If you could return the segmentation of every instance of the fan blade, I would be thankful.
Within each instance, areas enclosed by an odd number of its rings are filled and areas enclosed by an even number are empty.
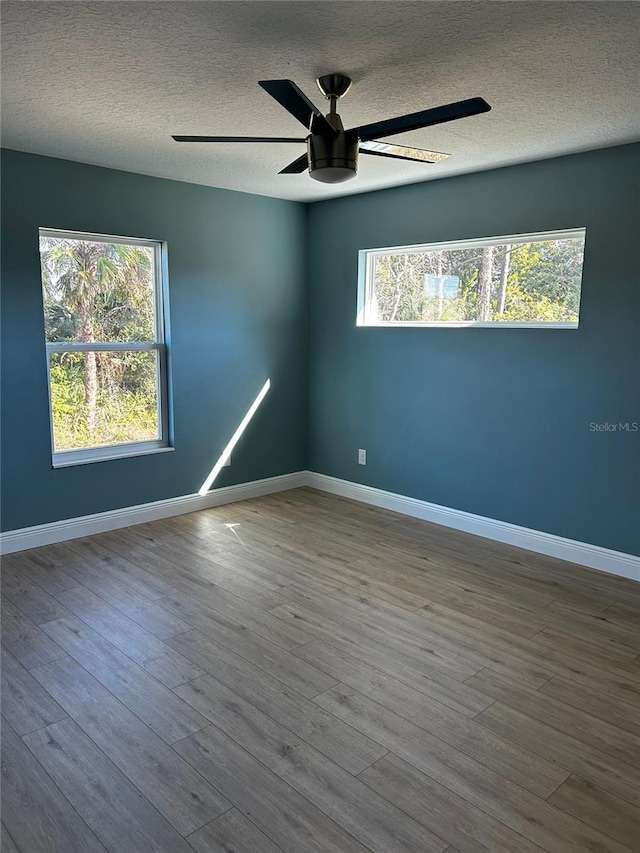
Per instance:
[[[382,142],[375,140],[371,141],[360,142],[360,150],[362,153],[385,157],[414,161],[420,161],[428,163],[435,163],[443,160],[449,157],[449,154],[429,151],[421,149]]]
[[[286,80],[271,80],[259,81],[259,85],[310,131],[336,135],[337,132],[322,114],[293,81]]]
[[[176,142],[215,143],[223,142],[236,143],[305,143],[305,138],[288,138],[258,137],[242,137],[220,136],[195,136],[173,135],[172,137]]]
[[[306,153],[295,160],[278,173],[281,174],[298,174],[308,170],[308,158]]]
[[[438,107],[363,126],[357,129],[361,141],[373,140],[379,137],[386,137],[398,133],[405,132],[475,115],[491,110],[491,106],[481,98],[473,98],[467,100]]]

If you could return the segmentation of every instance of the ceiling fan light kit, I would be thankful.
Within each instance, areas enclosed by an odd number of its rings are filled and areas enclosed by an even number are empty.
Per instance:
[[[259,85],[276,100],[308,130],[306,138],[269,137],[172,136],[177,142],[282,143],[306,143],[307,151],[283,169],[279,174],[299,174],[308,170],[310,177],[324,183],[340,183],[356,177],[359,153],[427,163],[435,163],[445,159],[450,155],[380,141],[377,137],[385,137],[487,112],[492,108],[481,98],[474,98],[346,130],[337,111],[337,101],[351,89],[352,81],[348,76],[341,74],[330,74],[319,77],[316,81],[318,88],[330,103],[329,113],[323,115],[292,80],[273,80],[259,81]]]

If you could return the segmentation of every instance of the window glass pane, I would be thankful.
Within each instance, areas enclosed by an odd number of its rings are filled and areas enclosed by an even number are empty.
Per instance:
[[[426,251],[372,253],[368,274],[372,297],[368,306],[366,322],[433,322],[578,323],[584,244],[583,236],[564,239],[545,239],[489,245],[465,246],[439,249],[425,247]]]
[[[157,335],[154,305],[154,249],[150,246],[132,245],[52,236],[42,233],[40,237],[40,250],[45,318],[46,340],[50,342],[126,342],[155,340]]]
[[[161,437],[157,395],[158,356],[156,351],[140,351],[49,353],[51,403],[55,452],[133,442],[156,440]]]

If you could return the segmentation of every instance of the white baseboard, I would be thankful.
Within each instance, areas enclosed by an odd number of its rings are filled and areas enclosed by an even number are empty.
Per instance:
[[[307,472],[296,472],[255,481],[215,489],[202,496],[193,494],[56,522],[0,533],[0,554],[6,554],[55,543],[196,511],[302,486],[307,484]]]
[[[538,531],[352,482],[309,471],[301,471],[213,490],[202,496],[194,494],[26,528],[0,533],[0,554],[6,554],[200,510],[294,488],[306,486],[507,544],[616,575],[640,581],[640,557]]]
[[[640,581],[640,557],[577,541],[458,510],[313,472],[307,472],[306,485],[324,491],[459,530],[486,538],[630,579]]]

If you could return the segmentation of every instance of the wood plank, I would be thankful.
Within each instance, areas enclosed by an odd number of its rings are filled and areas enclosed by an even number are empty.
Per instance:
[[[82,560],[77,558],[66,567],[66,572],[80,584],[99,596],[109,604],[122,612],[155,636],[161,639],[186,631],[189,627],[178,618],[173,616],[127,584]]]
[[[305,744],[301,744],[290,751],[283,752],[273,758],[273,766],[278,775],[286,781],[374,853],[430,853],[441,853],[447,846],[446,841],[441,838],[362,782],[326,759],[321,759]]]
[[[605,610],[609,615],[614,614],[630,621],[635,622],[640,618],[640,603],[635,603],[627,601],[616,601]]]
[[[636,581],[593,569],[560,559],[539,554],[532,555],[534,559],[529,559],[528,553],[514,547],[513,552],[517,557],[519,573],[526,572],[531,576],[543,579],[550,578],[556,581],[561,592],[558,598],[572,602],[573,606],[582,607],[582,599],[590,598],[594,603],[599,603],[602,611],[608,607],[612,599],[632,599],[638,602],[640,595]],[[596,612],[595,608],[588,612]]]
[[[311,803],[213,725],[175,744],[173,748],[207,779],[285,853],[370,853],[362,844],[338,826]]]
[[[3,597],[1,605],[2,637],[3,644],[26,669],[30,669],[57,659],[65,655],[65,651],[11,603]]]
[[[522,636],[529,637],[537,633],[544,627],[544,623],[534,617],[532,608],[518,607],[504,597],[500,601],[494,596],[480,596],[477,590],[473,590],[463,583],[460,590],[449,582],[430,576],[428,583],[429,601],[424,597],[415,596],[411,593],[404,593],[412,596],[416,600],[424,603],[413,609],[418,609],[433,601],[445,604],[452,609],[457,610]],[[344,591],[350,591],[353,595],[353,587],[343,587]],[[371,598],[380,598],[373,592]],[[397,602],[387,601],[392,604]]]
[[[209,508],[200,513],[215,534],[216,530],[221,532],[226,529],[222,526],[229,520],[221,511],[224,506],[229,512],[233,511],[233,517],[240,516],[245,520],[256,519],[262,519],[272,524],[276,523],[282,528],[286,528],[296,523],[295,517],[290,513],[283,513],[278,505],[274,508],[269,500],[257,501],[252,499],[235,503],[232,507],[225,505]]]
[[[521,588],[512,589],[506,584],[500,584],[500,577],[491,577],[491,584],[487,585],[475,574],[467,574],[459,570],[447,571],[446,563],[436,568],[431,568],[423,581],[428,588],[430,600],[441,603],[454,609],[478,609],[478,618],[493,624],[497,612],[505,607],[508,620],[517,627],[498,626],[524,636],[536,627],[538,631],[545,625],[540,617],[544,604],[556,599],[546,595],[541,599],[530,600],[530,592],[523,596]]]
[[[139,853],[143,850],[152,853],[188,853],[191,849],[187,843],[93,743],[72,720],[67,719],[25,736],[24,741],[35,757],[51,776],[80,815],[106,847],[119,853]]]
[[[165,741],[170,744],[207,725],[207,721],[199,715],[188,705],[129,658],[101,637],[84,623],[74,617],[47,623],[44,628],[72,658],[87,669],[102,685],[108,689]]]
[[[15,844],[22,853],[69,853],[75,851],[86,853],[107,853],[90,828],[81,818],[53,781],[8,724],[2,727],[2,820]],[[4,853],[4,836],[2,849]]]
[[[366,672],[355,660],[325,650],[321,659],[326,669],[332,676],[396,713],[473,758],[542,797],[547,797],[569,774],[531,752],[515,746],[511,741],[500,736],[492,738],[487,737],[486,728],[455,710],[391,678]],[[309,658],[308,647],[304,647],[305,659]],[[313,650],[309,653],[313,660]]]
[[[563,602],[559,601],[551,603],[548,607],[549,611],[561,615],[565,624],[573,624],[578,626],[582,629],[586,629],[596,637],[611,640],[636,651],[636,654],[640,653],[640,633],[637,629],[637,624],[627,625],[609,610],[599,614],[579,613]]]
[[[306,539],[301,543],[291,539],[289,532],[287,537],[270,534],[256,536],[250,544],[242,544],[235,542],[226,543],[225,549],[233,554],[233,563],[239,558],[247,559],[271,571],[277,568],[287,583],[319,580],[323,583],[333,585],[336,589],[348,582],[356,582],[364,577],[362,573],[353,569],[342,559],[337,559],[322,552],[322,547],[309,550]]]
[[[170,516],[161,520],[161,526],[151,522],[145,526],[145,530],[156,537],[165,531],[168,538],[175,537],[176,532],[197,536],[211,542],[213,548],[218,543],[228,531],[221,519],[209,516],[206,511],[197,511],[177,516]]]
[[[448,745],[396,714],[345,686],[340,686],[323,693],[314,700],[393,752],[452,791],[488,813],[545,850],[549,853],[584,853],[585,849],[598,849],[600,853],[629,853],[621,845],[551,805],[545,801]]]
[[[89,538],[72,540],[66,543],[65,552],[71,551],[84,561],[98,569],[104,571],[132,587],[151,601],[163,595],[169,594],[173,591],[173,587],[152,571],[153,565],[149,567],[151,571],[138,565],[125,557],[103,547],[100,543],[100,537],[87,537]],[[116,531],[113,535],[117,537],[124,536],[124,532]]]
[[[136,558],[143,566],[146,559],[152,559],[155,565],[159,565],[164,577],[169,578],[173,586],[182,592],[191,595],[207,605],[212,606],[219,600],[221,595],[225,593],[234,595],[243,601],[265,609],[275,606],[281,602],[282,583],[287,578],[271,580],[266,579],[244,567],[240,571],[236,568],[225,568],[218,565],[212,566],[209,561],[194,557],[186,560],[184,554],[164,548],[158,552],[146,550]]]
[[[124,614],[112,607],[88,589],[78,587],[59,594],[58,598],[70,612],[74,614],[112,644],[138,663],[148,672],[169,688],[198,677],[204,673],[196,666],[165,643],[154,636]]]
[[[580,636],[555,627],[545,627],[532,638],[534,642],[552,648],[579,658],[584,658],[599,666],[607,667],[613,665],[623,668],[636,658],[637,654],[635,650],[605,638],[594,637],[592,633],[586,633],[583,628],[579,628]],[[563,629],[567,628],[566,622],[563,621]],[[636,628],[640,631],[640,619]]]
[[[272,607],[281,602],[279,591],[281,588],[277,584],[252,577],[243,577],[228,571],[222,577],[207,564],[203,565],[169,551],[150,548],[148,539],[139,532],[144,525],[119,531],[119,537],[112,533],[101,534],[96,538],[108,551],[121,556],[125,556],[143,568],[161,577],[171,584],[172,588],[194,596],[207,604],[212,596],[222,589],[258,606]],[[219,583],[213,578],[222,579],[224,583]]]
[[[322,576],[312,577],[300,572],[292,576],[292,581],[288,585],[281,588],[280,593],[283,597],[283,601],[278,603],[285,603],[291,599],[291,593],[298,591],[308,594],[330,594],[335,592],[340,589],[340,585],[337,580],[329,580]],[[279,606],[274,604],[273,607]]]
[[[554,616],[553,611],[557,608],[545,607],[545,611],[556,620],[562,619],[561,614],[566,611],[565,615],[594,616],[599,614],[607,618],[613,617],[612,621],[613,625],[621,618],[626,618],[612,609],[617,602],[611,600],[617,598],[625,602],[630,607],[640,608],[640,593],[638,589],[638,582],[602,573],[602,577],[606,578],[610,588],[604,587],[602,593],[596,595],[596,600],[601,606],[585,606],[580,593],[574,587],[574,595],[567,594],[549,604],[558,604],[559,613]],[[617,587],[617,581],[625,581],[630,585],[623,591]],[[584,566],[577,569],[582,573]]]
[[[624,844],[631,850],[637,849],[640,844],[640,810],[589,783],[575,776],[571,776],[548,800],[555,805]]]
[[[215,651],[211,651],[208,640],[213,639],[223,645],[274,678],[291,687],[304,696],[311,697],[337,682],[325,673],[277,646],[267,642],[234,623],[228,623],[217,617],[213,620],[208,617],[194,620],[200,630],[194,630],[170,639],[170,644],[175,645],[179,642],[182,653],[207,672],[216,667]]]
[[[2,576],[2,595],[13,604],[36,625],[67,616],[68,612],[56,599],[22,573],[5,564],[3,557]]]
[[[277,681],[226,648],[207,639],[195,648],[205,645],[210,656],[209,673],[248,702],[267,714],[311,745],[321,753],[352,773],[357,773],[385,754],[386,750],[320,708],[316,704],[281,682]],[[182,698],[197,709],[201,689],[206,691],[207,679],[197,679],[173,690]],[[176,648],[184,648],[186,654],[192,647],[191,637],[174,639]]]
[[[474,585],[498,597],[506,596],[512,601],[522,606],[543,607],[556,599],[560,591],[555,583],[545,583],[515,574],[511,569],[506,571],[498,566],[495,553],[483,558],[476,554],[462,558],[449,553],[444,554],[432,547],[432,543],[426,548],[412,551],[397,545],[390,546],[386,533],[381,534],[379,530],[373,541],[372,552],[369,556],[357,560],[351,566],[365,572],[373,569],[378,561],[384,560],[386,572],[391,566],[406,577],[405,586],[417,594],[422,594],[429,598],[431,589],[430,578],[435,577],[439,579],[444,575],[448,580],[465,587]],[[491,565],[492,570],[489,576],[486,571],[486,563]]]
[[[347,586],[341,587],[337,593],[329,595],[340,599],[342,594],[353,596],[363,596],[367,599],[372,599],[396,606],[410,611],[415,610],[426,605],[431,600],[405,590],[401,587],[378,580],[371,579],[363,575],[362,577],[354,580]]]
[[[382,644],[386,649],[402,653],[406,660],[455,680],[464,680],[482,668],[482,662],[465,663],[460,655],[453,657],[441,649],[425,643],[419,648],[408,639],[405,644],[400,637],[392,638],[382,630],[375,630],[369,626],[362,625],[356,617],[342,618],[331,609],[316,607],[309,599],[303,604],[293,602],[281,605],[270,612],[289,624],[298,625],[313,639],[320,639],[330,642],[336,638],[348,644],[353,644],[357,647],[370,644]],[[339,621],[332,619],[329,613],[338,616]]]
[[[304,660],[333,677],[335,681],[349,684],[366,695],[385,687],[402,695],[425,695],[469,717],[473,717],[491,704],[493,700],[463,683],[452,680],[435,681],[422,674],[422,678],[413,677],[413,669],[405,675],[401,656],[397,656],[397,667],[393,663],[393,657],[362,653],[358,649],[337,643],[333,645],[317,640],[294,651],[295,656]],[[367,657],[376,661],[376,667],[364,662]],[[396,677],[389,675],[388,671],[395,671]]]
[[[20,573],[34,582],[47,592],[53,594],[75,586],[76,582],[64,572],[58,561],[54,558],[55,546],[47,546],[17,553],[3,557],[3,562],[7,561],[9,565],[13,567]]]
[[[604,752],[626,763],[640,763],[640,737],[623,730],[589,714],[558,701],[545,694],[508,680],[493,671],[487,669],[469,679],[468,683],[480,691],[527,715]]]
[[[478,808],[392,753],[388,755],[360,774],[359,778],[377,792],[435,833],[446,840],[455,843],[460,853],[541,853],[541,848],[490,815]]]
[[[538,554],[534,555],[515,548],[511,551],[513,557],[507,556],[499,543],[484,539],[484,544],[470,535],[460,549],[455,546],[458,537],[450,538],[444,530],[443,545],[438,547],[438,552],[447,562],[455,553],[455,564],[462,574],[482,581],[483,570],[489,563],[492,568],[492,574],[499,585],[504,585],[510,596],[518,593],[514,585],[530,594],[552,596],[554,600],[569,600],[576,609],[582,609],[588,612],[600,612],[611,603],[612,598],[607,597],[611,589],[606,590],[590,579],[585,582],[589,570],[580,570],[576,576],[576,565]]]
[[[472,715],[488,705],[491,700],[477,691],[469,691],[467,685],[435,669],[430,668],[424,660],[417,661],[398,650],[389,648],[383,644],[355,634],[347,636],[338,629],[331,631],[324,624],[313,619],[312,624],[319,629],[324,626],[323,639],[295,650],[296,657],[303,657],[307,648],[317,648],[319,644],[327,644],[369,666],[395,678],[423,693],[432,696],[445,704]],[[294,619],[307,619],[298,606],[295,611]]]
[[[282,853],[282,849],[275,844],[243,814],[233,807],[224,814],[193,834],[189,835],[186,839],[198,853],[232,853],[236,851],[240,853]]]
[[[168,542],[152,543],[151,547],[184,562],[186,556],[192,570],[197,574],[201,572],[231,593],[238,583],[256,585],[267,589],[276,590],[289,581],[277,566],[269,567],[249,558],[244,552],[244,528],[241,536],[238,532],[239,524],[233,524],[231,529],[225,531],[226,536],[231,538],[226,543],[222,541],[224,534],[213,539],[202,539],[190,534],[183,534],[178,537],[174,534]],[[238,545],[241,551],[234,550]]]
[[[640,808],[640,768],[619,762],[609,755],[505,705],[497,701],[476,718],[477,721],[517,743],[568,770]]]
[[[640,737],[640,713],[638,708],[621,701],[612,701],[610,697],[584,685],[559,676],[556,676],[540,688],[540,692],[550,696],[559,701],[589,714]]]
[[[4,853],[20,853],[20,852],[4,824],[2,822],[0,837],[0,850]]]
[[[64,660],[40,668],[34,671],[38,680],[59,702],[78,725],[174,827],[182,836],[191,833],[230,808],[230,804],[204,780],[159,737],[80,666],[72,661]]]
[[[470,585],[499,597],[505,597],[521,606],[542,607],[558,599],[570,601],[573,606],[589,612],[602,612],[611,602],[613,598],[607,598],[605,593],[592,587],[579,585],[567,578],[573,566],[565,563],[560,571],[533,565],[540,556],[519,551],[519,560],[501,558],[499,544],[492,541],[483,546],[482,540],[472,536],[468,536],[468,545],[456,546],[458,535],[449,530],[439,532],[440,541],[433,536],[436,528],[431,527],[425,544],[416,543],[413,547],[403,536],[393,547],[393,553],[388,550],[388,528],[385,528],[385,541],[382,545],[381,556],[386,556],[391,565],[399,565],[405,570],[421,568],[421,576],[442,578],[464,587]],[[396,551],[400,553],[400,560],[393,558]],[[486,571],[487,566],[491,566],[490,576]]]
[[[430,837],[425,830],[377,795],[372,794],[361,782],[326,758],[298,738],[290,731],[246,701],[211,676],[204,676],[190,697],[199,711],[215,721],[216,726],[295,789],[347,831],[375,853],[414,853],[416,848],[441,853],[447,845],[441,839]]]
[[[305,575],[320,576],[329,581],[335,581],[342,585],[350,578],[359,578],[361,574],[350,568],[355,553],[352,544],[346,556],[342,548],[336,554],[328,543],[333,531],[316,531],[310,537],[307,530],[303,530],[297,524],[288,528],[286,533],[275,533],[269,528],[254,531],[250,542],[241,543],[233,541],[228,542],[225,547],[237,556],[242,555],[266,568],[281,567],[285,575],[293,574],[292,580],[296,580],[299,572]]]
[[[172,585],[190,594],[198,594],[198,590],[205,594],[211,589],[225,591],[251,603],[256,592],[262,596],[270,592],[277,592],[286,579],[268,570],[263,570],[246,561],[240,565],[238,559],[233,566],[222,566],[210,556],[190,552],[170,538],[162,542],[151,541],[139,533],[138,528],[129,528],[119,538],[111,534],[100,534],[100,543],[116,554],[127,555],[139,565],[162,577],[168,577]]]
[[[189,595],[178,592],[158,600],[159,604],[174,612],[180,612],[182,619],[197,628],[197,622],[208,619],[221,619],[231,622],[284,649],[290,651],[312,640],[313,636],[304,632],[298,628],[284,624],[276,617],[221,590],[221,596],[214,607],[206,605]]]
[[[6,649],[2,648],[1,664],[2,708],[3,715],[18,734],[23,735],[64,718],[67,714],[40,685],[35,679]]]
[[[628,667],[624,669],[611,665],[605,668],[594,666],[583,658],[575,657],[549,647],[543,647],[531,639],[522,638],[495,628],[463,614],[453,612],[442,606],[433,603],[415,613],[425,615],[433,625],[450,634],[465,634],[481,646],[517,657],[535,666],[546,667],[555,674],[564,676],[589,686],[596,687],[617,699],[640,706],[640,677]]]
[[[346,567],[360,556],[362,545],[347,537],[341,537],[336,530],[331,530],[328,536],[329,530],[320,530],[315,527],[310,530],[299,524],[295,524],[287,532],[287,536],[283,546],[291,558],[295,555],[310,557],[315,561],[327,561],[337,567],[342,566]],[[261,529],[257,524],[245,529],[242,541],[237,543],[235,548],[242,547],[243,551],[248,548],[267,549],[272,550],[276,544],[276,540],[281,537],[266,525]],[[229,543],[227,547],[232,547],[234,543]]]
[[[277,567],[290,581],[302,576],[322,577],[326,580],[335,581],[341,586],[350,578],[361,578],[361,573],[349,568],[349,561],[354,560],[357,555],[351,546],[346,555],[342,547],[336,552],[329,543],[332,532],[310,537],[305,533],[301,536],[295,534],[296,525],[287,532],[286,537],[274,535],[272,531],[262,532],[254,532],[249,542],[228,541],[224,549],[234,556],[230,565],[234,565],[238,559],[249,560],[271,572]]]
[[[504,651],[493,648],[484,651],[481,635],[471,639],[463,634],[434,628],[424,616],[426,609],[408,613],[382,602],[370,600],[351,599],[352,606],[333,604],[327,596],[296,596],[295,600],[310,610],[375,639],[381,636],[388,647],[401,648],[405,655],[427,651],[432,661],[444,659],[451,663],[458,663],[467,669],[485,666],[489,666],[532,687],[538,687],[551,677],[556,671],[541,665],[533,665]],[[452,677],[459,677],[451,670]],[[354,609],[362,612],[354,613]]]

